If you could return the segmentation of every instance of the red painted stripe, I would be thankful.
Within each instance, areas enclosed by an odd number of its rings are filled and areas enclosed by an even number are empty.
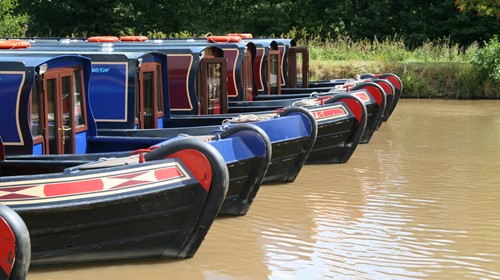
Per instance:
[[[329,109],[316,111],[311,112],[316,119],[321,119],[328,118],[339,115],[343,115],[346,114],[346,110],[345,112],[342,108],[331,108],[333,109]]]
[[[176,177],[180,177],[183,176],[183,175],[177,167],[172,167],[168,168],[164,168],[157,170],[154,171],[155,177],[159,180],[171,179]]]
[[[92,180],[77,181],[58,183],[54,183],[45,185],[44,189],[44,193],[47,197],[54,196],[74,194],[90,192],[99,191],[103,189],[104,185],[102,179],[90,179]]]
[[[4,271],[7,276],[10,276],[15,258],[16,257],[15,252],[15,247],[16,239],[12,230],[7,222],[0,216],[0,268]]]
[[[186,149],[173,154],[168,158],[178,158],[184,163],[194,176],[200,183],[204,189],[208,192],[210,188],[212,180],[212,169],[209,161],[201,152],[191,149]]]
[[[354,115],[359,123],[362,117],[362,111],[363,113],[362,105],[358,102],[356,100],[349,98],[344,99],[339,101],[346,103],[346,104]]]
[[[401,85],[399,81],[396,77],[390,76],[384,76],[384,79],[388,79],[393,85],[396,89],[401,89]]]
[[[364,87],[370,94],[374,99],[378,105],[381,105],[382,101],[382,94],[378,88],[372,85],[368,85]]]
[[[388,83],[390,82],[380,81],[376,83],[379,84],[387,94],[392,95],[393,95],[392,89]]]
[[[11,187],[3,187],[2,186],[1,191],[6,192],[16,192],[20,191],[34,187],[37,187],[34,185],[26,185],[28,186]]]
[[[355,93],[354,95],[361,99],[364,103],[369,102],[371,100],[367,93],[365,92],[357,92],[359,93]]]
[[[13,193],[11,193],[0,197],[0,200],[11,200],[22,199],[26,199],[37,198],[37,196],[28,195]]]

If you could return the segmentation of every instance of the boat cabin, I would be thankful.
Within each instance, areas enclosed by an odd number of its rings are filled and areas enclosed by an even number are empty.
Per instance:
[[[43,54],[18,56],[19,55],[0,53],[0,99],[2,103],[0,133],[4,143],[6,154],[62,154],[85,153],[87,148],[87,136],[96,134],[96,128],[91,109],[86,105],[89,99],[88,88],[91,66],[90,59],[76,55],[53,55]]]
[[[309,62],[309,54],[307,46],[297,46],[295,40],[291,39],[274,39],[278,44],[278,48],[280,52],[282,61],[282,79],[281,84],[282,88],[308,88]]]
[[[133,128],[163,128],[163,118],[170,118],[168,91],[167,65],[167,58],[163,53],[152,51],[118,51],[113,49],[112,45],[100,44],[62,44],[55,40],[31,41],[31,47],[23,50],[18,50],[14,53],[23,54],[32,53],[65,54],[77,54],[90,58],[92,67],[89,87],[90,103],[98,128],[128,129]],[[9,50],[4,50],[0,53],[7,53]]]
[[[41,46],[61,49],[74,48],[82,49],[86,51],[90,48],[107,47],[113,50],[107,54],[122,52],[157,52],[166,57],[164,76],[167,81],[164,88],[168,89],[164,94],[164,102],[168,102],[169,110],[165,110],[164,117],[167,121],[170,117],[167,113],[172,114],[195,115],[218,114],[227,112],[227,80],[226,61],[220,48],[207,46],[183,46],[176,44],[163,45],[159,40],[144,42],[130,42],[96,43],[79,40],[61,40],[59,44],[54,40],[42,40],[31,43],[36,49]],[[160,121],[158,119],[158,127],[162,127]],[[94,57],[90,58],[95,61]]]
[[[253,96],[260,94],[279,94],[281,85],[280,80],[285,80],[282,76],[281,53],[278,48],[277,42],[271,39],[233,39],[232,36],[211,36],[207,38],[185,39],[165,39],[157,40],[157,45],[172,46],[170,45],[185,46],[215,46],[221,49],[227,62],[228,96],[228,101],[252,101]]]
[[[163,39],[155,40],[155,44],[159,46],[168,46],[172,45],[183,46],[200,46],[213,47],[221,49],[226,60],[227,80],[227,91],[228,101],[251,101],[256,87],[253,77],[253,62],[255,55],[255,46],[253,43],[243,42],[232,42],[224,41],[222,35],[219,41],[210,41],[206,38],[188,39]]]
[[[216,47],[202,46],[167,45],[163,46],[154,46],[158,51],[167,55],[168,61],[168,74],[170,101],[170,113],[180,115],[201,115],[222,114],[227,113],[228,109],[227,104],[228,96],[228,92],[227,64],[221,49]]]

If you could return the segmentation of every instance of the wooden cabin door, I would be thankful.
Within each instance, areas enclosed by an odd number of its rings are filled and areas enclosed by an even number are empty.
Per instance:
[[[216,114],[227,113],[227,77],[226,62],[224,58],[215,57],[213,58],[206,58],[202,59],[197,82],[198,84],[197,89],[198,103],[201,108],[200,112],[202,115],[209,114]]]
[[[288,60],[288,70],[287,68],[288,73],[289,87],[292,88],[308,88],[308,71],[309,63],[308,47],[291,47],[290,50]]]
[[[31,130],[34,140],[34,145],[42,144],[42,154],[67,154],[81,152],[85,152],[86,148],[86,137],[80,137],[80,143],[78,143],[77,136],[78,133],[86,134],[87,130],[86,110],[82,72],[80,68],[58,68],[60,69],[50,70],[41,75],[35,82],[31,95]]]
[[[278,50],[269,50],[267,74],[268,82],[269,94],[280,94],[281,92],[281,60],[280,51]]]
[[[75,152],[75,139],[74,124],[72,121],[74,112],[73,99],[73,73],[71,69],[66,69],[62,71],[59,70],[45,73],[42,77],[43,81],[43,95],[44,105],[41,112],[44,116],[44,123],[42,128],[45,145],[44,153],[49,154],[66,154]]]
[[[137,116],[139,123],[139,128],[143,129],[154,128],[158,128],[158,118],[163,117],[163,92],[161,82],[161,68],[159,63],[145,63],[141,65],[140,70],[138,90],[136,102],[137,102]]]
[[[251,52],[247,50],[245,53],[243,61],[242,70],[242,82],[244,90],[244,100],[247,101],[252,101],[253,97],[253,68]]]

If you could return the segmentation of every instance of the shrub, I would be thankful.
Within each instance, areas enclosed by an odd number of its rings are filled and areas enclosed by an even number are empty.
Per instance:
[[[497,35],[495,36],[487,42],[486,41],[484,47],[478,50],[471,60],[471,64],[477,69],[478,73],[482,79],[490,79],[494,81],[492,82],[500,83],[500,42]]]

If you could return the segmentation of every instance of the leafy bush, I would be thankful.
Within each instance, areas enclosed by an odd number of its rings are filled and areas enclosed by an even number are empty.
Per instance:
[[[485,46],[477,51],[475,55],[472,59],[471,63],[478,71],[480,78],[493,80],[495,82],[500,83],[500,42],[497,35],[495,36],[487,42],[485,42]]]

